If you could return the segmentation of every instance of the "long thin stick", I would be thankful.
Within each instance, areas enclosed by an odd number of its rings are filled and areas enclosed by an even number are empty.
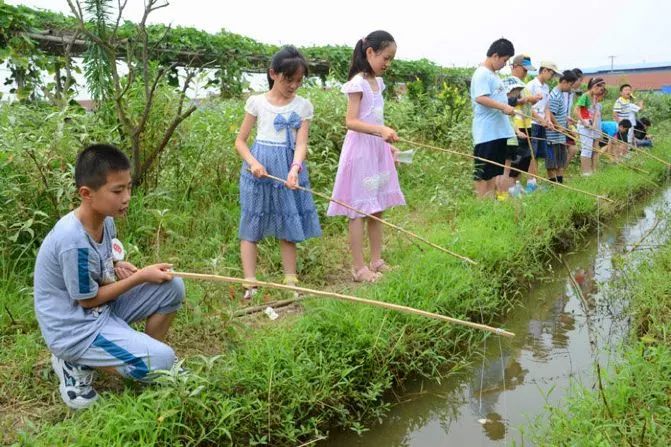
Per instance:
[[[347,204],[343,202],[338,202],[334,199],[332,200],[354,211],[370,218],[380,220],[383,224],[386,222],[381,219],[375,216],[354,208]],[[411,243],[417,247],[420,251],[424,252],[424,249],[417,242],[413,237],[414,235],[411,233],[405,235]],[[299,189],[321,197],[328,198],[326,199],[331,200],[331,198],[325,195],[321,194],[309,189],[297,185],[297,189]],[[263,175],[268,178],[282,183],[286,185],[286,181],[278,177],[273,176],[269,174]],[[246,169],[251,173],[252,172],[250,168]]]
[[[418,235],[405,229],[373,215],[357,209],[346,203],[322,193],[317,192],[301,186],[297,186],[297,189],[299,189],[320,197],[338,204],[353,211],[379,222],[425,243],[435,248],[462,260],[471,264],[477,265],[477,262],[465,256],[459,254],[433,243]],[[267,174],[263,176],[276,181],[285,184],[286,180]]]
[[[497,162],[469,154],[435,146],[408,140],[404,139],[399,139],[400,142],[436,150],[481,161],[501,167],[505,168],[506,166]],[[614,201],[604,196],[595,194],[576,188],[567,185],[562,183],[554,182],[544,177],[515,168],[511,166],[509,169],[547,182],[552,185],[587,195],[613,203]]]
[[[458,319],[409,307],[396,304],[360,298],[348,295],[274,283],[261,281],[254,281],[238,278],[209,274],[204,274],[181,272],[170,272],[174,276],[189,279],[241,284],[300,292],[304,294],[308,294],[374,306],[410,314],[418,315],[489,332],[499,335],[510,337],[515,337],[514,333],[502,329]]]
[[[562,126],[555,126],[555,130],[569,138],[573,139],[572,131]],[[531,117],[518,110],[514,112],[520,116],[527,118],[531,118]],[[636,167],[629,166],[632,170],[639,170],[645,173],[649,174],[649,172]],[[665,162],[665,161],[654,156],[651,156],[655,159],[657,159],[661,162],[671,166],[671,163]],[[605,153],[605,151],[601,151],[595,148],[591,149],[600,154]],[[626,144],[638,152],[642,150],[632,146],[627,143]],[[589,136],[578,132],[576,133],[580,136]],[[598,131],[609,138],[613,139],[608,135],[600,131]],[[606,153],[608,157],[612,157],[612,155]],[[642,151],[647,154],[650,153],[647,151]],[[560,131],[560,129],[564,129],[565,132]]]
[[[596,153],[604,155],[610,160],[616,164],[618,164],[637,173],[644,174],[640,177],[651,185],[659,186],[654,182],[643,175],[650,175],[650,172],[641,168],[627,164],[623,160],[618,160],[611,154],[606,151],[592,146],[591,150],[596,152]],[[562,126],[555,125],[555,130],[560,133],[567,137],[574,138],[571,134],[571,130]],[[576,132],[578,136],[589,136],[578,132]]]
[[[532,160],[534,162],[536,161],[535,154],[535,149],[532,144],[531,141],[532,137],[530,135],[531,128],[527,128],[524,133],[526,137],[529,147]]]
[[[650,174],[650,172],[637,167],[631,166],[626,164],[622,161],[616,159],[613,155],[609,153],[605,150],[594,147],[591,149],[596,153],[604,155],[610,160],[617,164],[620,164],[625,167],[632,170],[645,174]],[[571,130],[565,127],[558,125],[554,125],[555,131],[569,138],[574,138],[571,134]],[[578,136],[587,136],[587,135],[577,132]]]
[[[668,167],[671,167],[671,163],[659,157],[658,157],[646,150],[642,149],[627,142],[618,140],[607,134],[597,129],[593,129],[598,132],[604,137],[609,138],[607,139],[618,141],[616,142],[622,143],[629,147],[631,150],[645,154],[647,156],[664,164]]]
[[[296,298],[281,300],[265,303],[261,305],[249,307],[237,310],[233,314],[234,317],[239,317],[244,316],[262,311],[268,307],[271,307],[275,309],[288,306],[295,303],[303,301],[306,297],[301,296]]]
[[[644,153],[648,157],[656,160],[670,167],[671,167],[671,163],[656,156],[650,153],[649,151],[643,150],[626,142],[622,142],[625,144],[632,150]],[[614,138],[598,129],[591,129],[601,134],[609,139],[614,139]],[[522,111],[516,110],[514,114],[527,118],[531,118],[530,116],[523,113]],[[582,135],[585,136],[587,135]]]
[[[656,220],[653,226],[644,234],[642,236],[626,253],[630,253],[638,248],[647,237],[655,231],[655,230],[661,222],[661,219],[656,219]]]

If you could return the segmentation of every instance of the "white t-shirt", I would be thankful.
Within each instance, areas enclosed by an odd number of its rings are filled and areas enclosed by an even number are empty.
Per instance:
[[[565,104],[567,108],[569,118],[570,117],[572,117],[572,111],[575,95],[575,93],[571,91],[572,92],[563,92],[562,95]]]
[[[248,98],[245,105],[245,112],[257,117],[257,121],[256,125],[257,129],[256,139],[276,143],[285,143],[287,139],[286,129],[276,130],[274,123],[277,115],[282,115],[285,119],[289,119],[292,113],[296,113],[301,120],[312,120],[314,113],[314,109],[310,101],[302,97],[297,96],[289,103],[283,106],[276,106],[271,104],[267,99],[265,94],[259,94]],[[295,141],[297,129],[291,129]]]
[[[542,99],[532,106],[532,110],[539,116],[545,118],[545,111],[548,101],[550,92],[547,83],[542,84],[537,77],[527,83],[527,88],[531,96],[534,96],[539,94],[542,95]],[[540,124],[536,120],[532,120],[534,124]]]

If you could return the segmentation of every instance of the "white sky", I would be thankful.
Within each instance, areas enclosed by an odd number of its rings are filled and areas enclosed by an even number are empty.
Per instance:
[[[153,21],[194,27],[213,32],[224,29],[251,37],[262,42],[303,46],[314,44],[344,44],[353,46],[359,38],[376,29],[385,29],[393,34],[398,44],[397,58],[409,59],[427,58],[443,66],[474,66],[481,62],[491,41],[502,36],[512,40],[517,52],[529,53],[536,64],[542,59],[554,60],[561,69],[610,65],[609,55],[615,55],[615,64],[671,61],[671,0],[585,0],[569,1],[517,0],[471,0],[449,1],[420,0],[399,2],[391,0],[377,2],[346,0],[331,2],[316,0],[249,1],[231,0],[169,0],[170,6],[152,14]],[[68,12],[67,0],[7,0],[8,3]],[[128,0],[127,19],[137,20],[142,16],[143,0]]]

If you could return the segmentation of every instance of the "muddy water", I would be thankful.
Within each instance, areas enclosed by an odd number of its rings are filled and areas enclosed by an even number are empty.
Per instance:
[[[560,406],[568,390],[577,383],[592,386],[595,382],[595,359],[599,360],[602,370],[608,369],[617,359],[617,347],[627,334],[629,321],[626,311],[627,286],[622,283],[635,257],[626,253],[648,250],[665,241],[667,224],[665,212],[671,203],[671,187],[648,202],[647,206],[630,207],[619,219],[601,225],[577,252],[565,255],[566,264],[557,261],[548,277],[538,281],[502,326],[518,335],[511,340],[492,336],[483,347],[485,355],[464,372],[441,384],[414,383],[406,387],[400,399],[386,419],[361,436],[347,432],[332,433],[330,439],[320,444],[324,447],[375,446],[423,447],[428,446],[473,446],[530,445],[524,434],[524,426],[543,413],[544,405]],[[571,281],[567,265],[576,282]]]

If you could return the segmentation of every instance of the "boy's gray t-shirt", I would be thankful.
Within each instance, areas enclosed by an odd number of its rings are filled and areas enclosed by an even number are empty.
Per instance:
[[[37,318],[42,334],[49,348],[56,356],[69,361],[76,361],[89,347],[109,317],[110,310],[107,304],[95,308],[87,309],[81,306],[77,301],[95,297],[100,286],[111,283],[115,281],[112,253],[112,239],[116,237],[116,233],[113,218],[107,217],[104,222],[103,237],[101,243],[97,243],[86,231],[74,212],[70,212],[59,220],[44,240],[37,255],[34,274],[34,301]]]

